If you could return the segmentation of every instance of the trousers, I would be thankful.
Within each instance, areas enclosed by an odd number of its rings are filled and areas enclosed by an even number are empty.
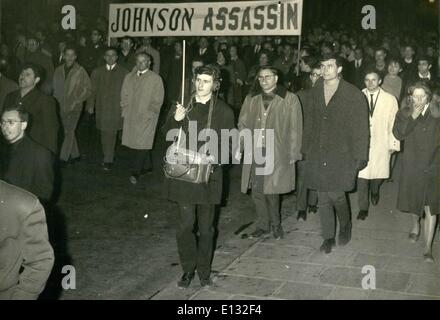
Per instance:
[[[345,192],[322,192],[318,191],[318,201],[320,218],[322,230],[322,236],[324,240],[331,239],[335,238],[336,227],[335,210],[339,221],[340,227],[340,231],[350,227],[350,213],[348,204]]]
[[[213,254],[214,235],[215,231],[213,226],[215,214],[215,205],[191,205],[179,204],[178,226],[176,235],[179,257],[183,272],[188,273],[197,272],[201,279],[209,278],[211,271],[211,265]],[[198,237],[196,233],[195,227],[197,224]]]

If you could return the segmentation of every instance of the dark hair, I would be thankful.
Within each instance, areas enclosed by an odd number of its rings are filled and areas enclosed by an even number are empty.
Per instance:
[[[213,79],[214,84],[213,91],[216,91],[220,89],[220,85],[222,80],[221,76],[221,72],[217,65],[211,64],[203,66],[201,66],[196,68],[194,72],[194,79],[199,75],[208,75],[212,77]]]
[[[377,53],[375,52],[382,51],[386,56],[387,54],[388,53],[386,49],[382,47],[376,47],[374,52]]]
[[[305,62],[304,63],[304,64],[309,66],[310,68],[317,63],[317,58],[314,56],[305,56],[300,59]]]
[[[38,43],[36,44],[40,44],[40,40],[38,38],[35,33],[30,33],[26,35],[26,41],[33,40],[34,40]]]
[[[379,80],[382,80],[382,76],[376,69],[372,68],[369,68],[365,70],[364,75],[364,79],[368,74],[372,74],[373,73],[377,75]]]
[[[432,59],[432,58],[426,55],[421,55],[419,56],[418,56],[416,60],[417,62],[422,61],[427,61],[428,63],[428,65],[432,65],[433,64]]]
[[[264,66],[260,66],[257,71],[257,77],[259,73],[264,70],[269,70],[276,76],[278,76],[279,72],[279,70],[271,65],[262,65]]]
[[[133,45],[134,43],[134,42],[132,38],[128,36],[125,36],[121,38],[121,44],[122,42],[122,41],[126,40],[130,40]]]
[[[92,28],[90,34],[93,34],[93,32],[97,32],[99,36],[100,35],[102,37],[103,37],[103,33],[100,29],[96,28]]]
[[[114,51],[118,56],[119,52],[118,48],[117,48],[113,46],[107,46],[109,47],[105,47],[104,52],[105,55],[108,51]]]
[[[400,59],[396,57],[391,57],[388,61],[388,65],[389,65],[393,63],[397,63],[401,66],[402,66],[402,62],[401,59]]]
[[[265,49],[263,49],[263,51],[262,49],[258,55],[258,62],[260,58],[263,54],[267,56],[268,60],[268,63],[271,63],[272,59],[272,55],[271,52]]]
[[[43,69],[40,65],[33,63],[27,63],[21,68],[21,72],[27,69],[31,69],[33,72],[36,78],[39,77],[40,79],[40,83],[42,82],[44,74],[44,70]]]
[[[193,62],[200,62],[204,65],[205,63],[203,57],[201,57],[197,55],[195,55],[191,61],[191,66]]]
[[[78,55],[77,47],[71,44],[67,44],[64,50],[64,54],[68,51],[66,50],[70,50],[75,52],[75,55],[79,56]]]
[[[208,65],[197,67],[194,72],[195,75],[202,75],[202,74],[211,76],[213,77],[213,81],[221,81],[221,74],[220,70],[217,66],[212,64],[208,64]]]
[[[327,55],[320,58],[320,63],[333,59],[336,61],[336,66],[339,67],[343,67],[344,63],[344,61],[342,57],[333,53],[328,55]]]
[[[222,54],[225,60],[225,65],[229,65],[230,61],[230,55],[228,51],[229,50],[220,50],[217,52],[217,56],[220,52]]]
[[[6,72],[9,68],[9,64],[8,59],[3,56],[0,56],[0,73],[2,73],[2,74]]]
[[[5,107],[3,111],[2,115],[6,112],[10,112],[15,111],[17,112],[19,117],[22,122],[29,122],[29,114],[26,110],[25,112],[24,108],[20,105],[13,104],[15,105],[10,105]]]

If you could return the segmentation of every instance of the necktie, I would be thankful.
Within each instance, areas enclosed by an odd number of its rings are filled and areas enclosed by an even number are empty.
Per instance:
[[[374,94],[370,94],[370,115],[372,115],[374,110],[374,105],[373,100]]]
[[[142,72],[138,71],[138,76],[140,77],[142,74]]]

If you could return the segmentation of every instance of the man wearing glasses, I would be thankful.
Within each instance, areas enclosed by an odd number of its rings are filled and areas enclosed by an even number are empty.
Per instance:
[[[345,193],[354,189],[358,171],[365,167],[368,159],[369,125],[368,107],[364,96],[361,91],[341,78],[342,64],[341,58],[334,55],[321,59],[321,66],[323,81],[319,80],[311,90],[309,97],[304,103],[305,118],[303,139],[301,151],[305,160],[305,180],[308,188],[318,192],[318,205],[322,229],[323,243],[320,249],[328,255],[335,243],[336,222],[334,212],[334,208],[338,217],[340,226],[339,237],[339,245],[346,245],[351,239],[351,225],[349,209]]]
[[[257,76],[259,88],[247,96],[242,107],[239,118],[238,127],[241,132],[245,129],[251,130],[253,134],[253,148],[244,149],[245,153],[244,160],[249,159],[248,154],[252,152],[252,163],[244,162],[243,167],[241,185],[241,192],[247,193],[248,188],[252,188],[252,198],[256,206],[257,216],[256,228],[250,237],[257,238],[262,237],[271,231],[275,239],[281,239],[283,235],[280,216],[280,194],[287,193],[295,189],[295,162],[301,159],[300,153],[302,134],[302,114],[301,107],[298,97],[278,84],[278,70],[270,66],[261,66]],[[263,155],[266,159],[263,164],[256,160],[255,154]],[[260,170],[264,167],[269,167],[273,170]]]
[[[29,119],[29,114],[18,106],[12,106],[5,109],[1,118],[1,130],[4,137],[9,146],[7,161],[3,177],[5,181],[16,186],[24,189],[34,194],[44,203],[48,202],[51,198],[53,190],[54,181],[53,160],[53,156],[49,150],[30,139],[25,133]]]

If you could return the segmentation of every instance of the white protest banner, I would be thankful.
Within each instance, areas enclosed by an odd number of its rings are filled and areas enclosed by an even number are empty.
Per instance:
[[[268,35],[301,35],[303,0],[285,0],[275,1],[239,1],[235,2],[156,4],[151,3],[131,4],[110,4],[109,19],[109,38],[120,37],[127,35],[135,37],[150,36],[223,36]]]

